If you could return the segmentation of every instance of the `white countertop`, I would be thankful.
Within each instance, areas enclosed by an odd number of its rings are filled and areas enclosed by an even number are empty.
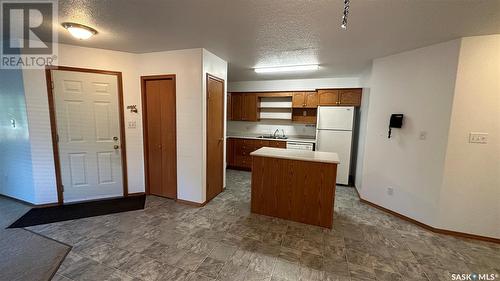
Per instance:
[[[249,139],[268,140],[281,141],[302,142],[315,143],[316,141],[317,140],[313,137],[307,136],[290,136],[289,135],[287,139],[280,139],[264,138],[260,138],[258,137],[264,134],[246,134],[232,133],[228,133],[226,137],[229,138],[240,138]]]
[[[305,161],[317,162],[339,164],[340,162],[337,153],[327,152],[311,151],[303,150],[287,149],[277,148],[263,147],[249,154],[252,156],[256,156],[276,158],[296,160]]]

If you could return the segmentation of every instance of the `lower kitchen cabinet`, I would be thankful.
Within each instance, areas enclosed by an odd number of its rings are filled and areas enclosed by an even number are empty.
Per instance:
[[[247,170],[251,170],[252,163],[252,159],[250,153],[262,147],[267,147],[286,148],[286,141],[266,140],[249,139],[239,138],[227,138],[227,166],[231,168]]]

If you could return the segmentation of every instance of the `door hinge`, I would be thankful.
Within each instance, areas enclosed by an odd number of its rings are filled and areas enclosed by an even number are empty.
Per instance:
[[[64,192],[64,185],[61,184],[61,192]]]
[[[56,132],[55,136],[56,142],[59,143],[59,136]]]
[[[51,81],[51,88],[53,91],[54,87],[54,83],[55,82]]]

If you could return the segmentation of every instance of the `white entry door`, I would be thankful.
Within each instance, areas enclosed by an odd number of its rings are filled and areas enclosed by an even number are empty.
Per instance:
[[[117,76],[112,75],[70,71],[52,70],[54,100],[58,139],[60,167],[63,189],[64,202],[72,202],[123,196],[124,192],[123,185],[120,139],[119,105]]]

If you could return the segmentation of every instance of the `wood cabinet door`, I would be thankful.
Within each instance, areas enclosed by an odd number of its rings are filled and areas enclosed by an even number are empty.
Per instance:
[[[239,121],[242,120],[242,119],[243,98],[241,94],[231,94],[231,112],[232,118],[231,120]]]
[[[339,99],[339,90],[318,90],[318,101],[319,105],[338,105]]]
[[[286,141],[270,141],[270,145],[269,145],[270,147],[281,148],[286,148]]]
[[[294,92],[292,96],[292,107],[295,108],[301,108],[305,106],[306,104],[306,94],[303,92]]]
[[[308,108],[316,108],[318,105],[318,96],[317,92],[313,91],[315,92],[306,92],[304,93],[305,99],[305,107]]]
[[[243,139],[233,139],[233,144],[234,160],[233,165],[237,167],[241,167],[243,165],[243,161],[244,147]]]
[[[234,140],[236,139],[228,138],[226,141],[226,165],[229,166],[234,166]]]
[[[345,90],[340,90],[339,104],[341,105],[352,106],[361,106],[361,102],[362,90],[360,89],[347,89]]]
[[[232,97],[231,93],[227,93],[226,102],[226,107],[227,113],[226,111],[227,116],[227,120],[232,120]]]
[[[246,121],[256,121],[258,120],[257,113],[257,96],[254,94],[242,94],[242,107],[241,120]]]
[[[254,151],[259,149],[263,147],[269,147],[270,145],[270,141],[266,140],[254,140]]]

